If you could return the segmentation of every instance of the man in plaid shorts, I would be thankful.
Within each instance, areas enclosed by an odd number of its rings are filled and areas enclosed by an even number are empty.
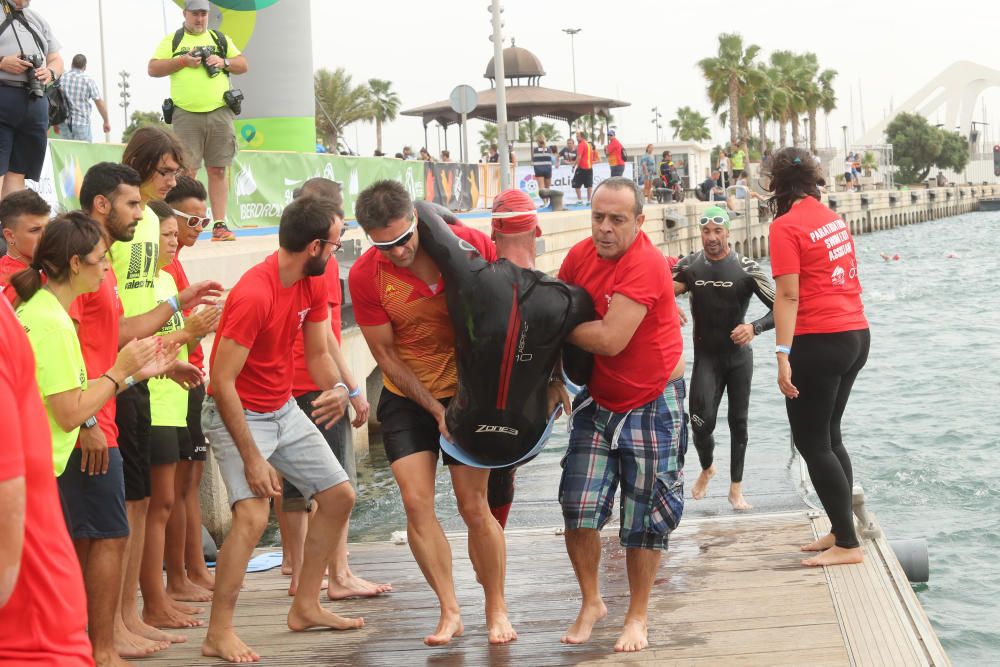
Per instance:
[[[615,176],[600,183],[592,198],[592,237],[572,247],[558,272],[560,280],[583,287],[592,296],[598,319],[578,326],[567,341],[595,354],[594,368],[588,388],[576,397],[559,493],[566,529],[566,546],[582,591],[582,605],[577,619],[561,639],[565,643],[583,643],[589,639],[593,625],[607,614],[599,586],[600,533],[613,510],[615,491],[621,484],[620,541],[625,550],[631,603],[615,651],[639,651],[647,646],[647,616],[649,595],[670,532],[678,525],[683,509],[683,467],[688,438],[684,414],[683,346],[668,262],[641,229],[644,222],[642,192],[632,180]]]

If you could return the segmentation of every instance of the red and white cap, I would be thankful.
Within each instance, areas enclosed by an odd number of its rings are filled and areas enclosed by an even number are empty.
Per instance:
[[[499,194],[494,200],[492,212],[492,223],[493,235],[500,234],[515,234],[529,231],[534,229],[536,237],[541,235],[536,208],[530,196],[518,189],[510,189]]]

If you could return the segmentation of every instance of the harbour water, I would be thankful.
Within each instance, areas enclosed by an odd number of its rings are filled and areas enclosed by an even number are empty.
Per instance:
[[[1000,571],[996,557],[1000,547],[1000,409],[997,405],[1000,368],[1000,266],[994,246],[1000,223],[999,213],[974,213],[856,237],[866,311],[872,330],[872,353],[856,384],[842,426],[856,475],[889,538],[926,538],[930,548],[931,581],[917,588],[919,597],[954,665],[991,664],[1000,641]],[[786,509],[798,481],[798,463],[790,457],[784,403],[776,387],[772,331],[755,340],[756,357],[750,417],[750,439],[744,483],[756,510]],[[385,540],[406,526],[402,505],[379,443],[373,443],[370,456],[359,461],[360,490],[351,528],[351,541]],[[566,446],[565,428],[557,428],[549,447],[518,474],[518,492],[509,527],[554,526],[560,523],[556,494],[560,458]],[[731,512],[726,502],[729,453],[724,401],[716,434],[719,471],[705,501],[687,501],[686,516]],[[441,470],[438,489],[438,511],[447,530],[461,530],[446,471]],[[689,487],[700,470],[693,446],[689,448],[686,471]],[[686,355],[691,369],[690,325],[685,330]],[[900,254],[900,261],[884,262],[878,253]],[[755,301],[749,314],[755,318],[763,309]]]

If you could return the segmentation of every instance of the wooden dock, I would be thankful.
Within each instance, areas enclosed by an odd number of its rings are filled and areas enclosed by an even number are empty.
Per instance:
[[[553,529],[508,531],[508,605],[520,639],[508,645],[491,647],[486,642],[482,593],[468,559],[465,535],[449,534],[455,559],[455,580],[466,628],[464,636],[445,647],[429,648],[421,638],[433,630],[437,619],[436,600],[420,574],[408,547],[383,542],[351,544],[351,567],[362,577],[394,583],[394,592],[381,598],[330,603],[330,608],[343,615],[364,615],[366,627],[357,631],[292,633],[285,627],[288,579],[277,570],[247,576],[236,615],[237,630],[262,656],[263,665],[326,666],[445,666],[512,665],[528,667],[601,664],[628,665],[946,665],[950,663],[885,540],[865,540],[865,564],[819,569],[801,567],[798,546],[829,530],[825,519],[804,511],[685,520],[673,535],[651,598],[650,648],[631,656],[612,652],[628,602],[624,553],[617,542],[617,530],[606,530],[602,555],[603,594],[610,613],[584,646],[565,646],[558,641],[578,611],[579,593],[561,536]],[[144,665],[202,665],[225,664],[199,656],[204,628],[184,631],[189,641],[136,663]]]

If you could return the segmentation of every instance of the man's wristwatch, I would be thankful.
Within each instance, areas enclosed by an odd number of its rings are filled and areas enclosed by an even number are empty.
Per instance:
[[[223,58],[223,69],[227,72],[229,71],[230,67],[230,62],[228,58]]]
[[[761,325],[758,323],[752,323],[752,326],[753,332],[755,336],[759,336],[763,331]]]
[[[86,420],[81,426],[83,428],[90,429],[96,426],[98,422],[96,416],[92,416]]]

